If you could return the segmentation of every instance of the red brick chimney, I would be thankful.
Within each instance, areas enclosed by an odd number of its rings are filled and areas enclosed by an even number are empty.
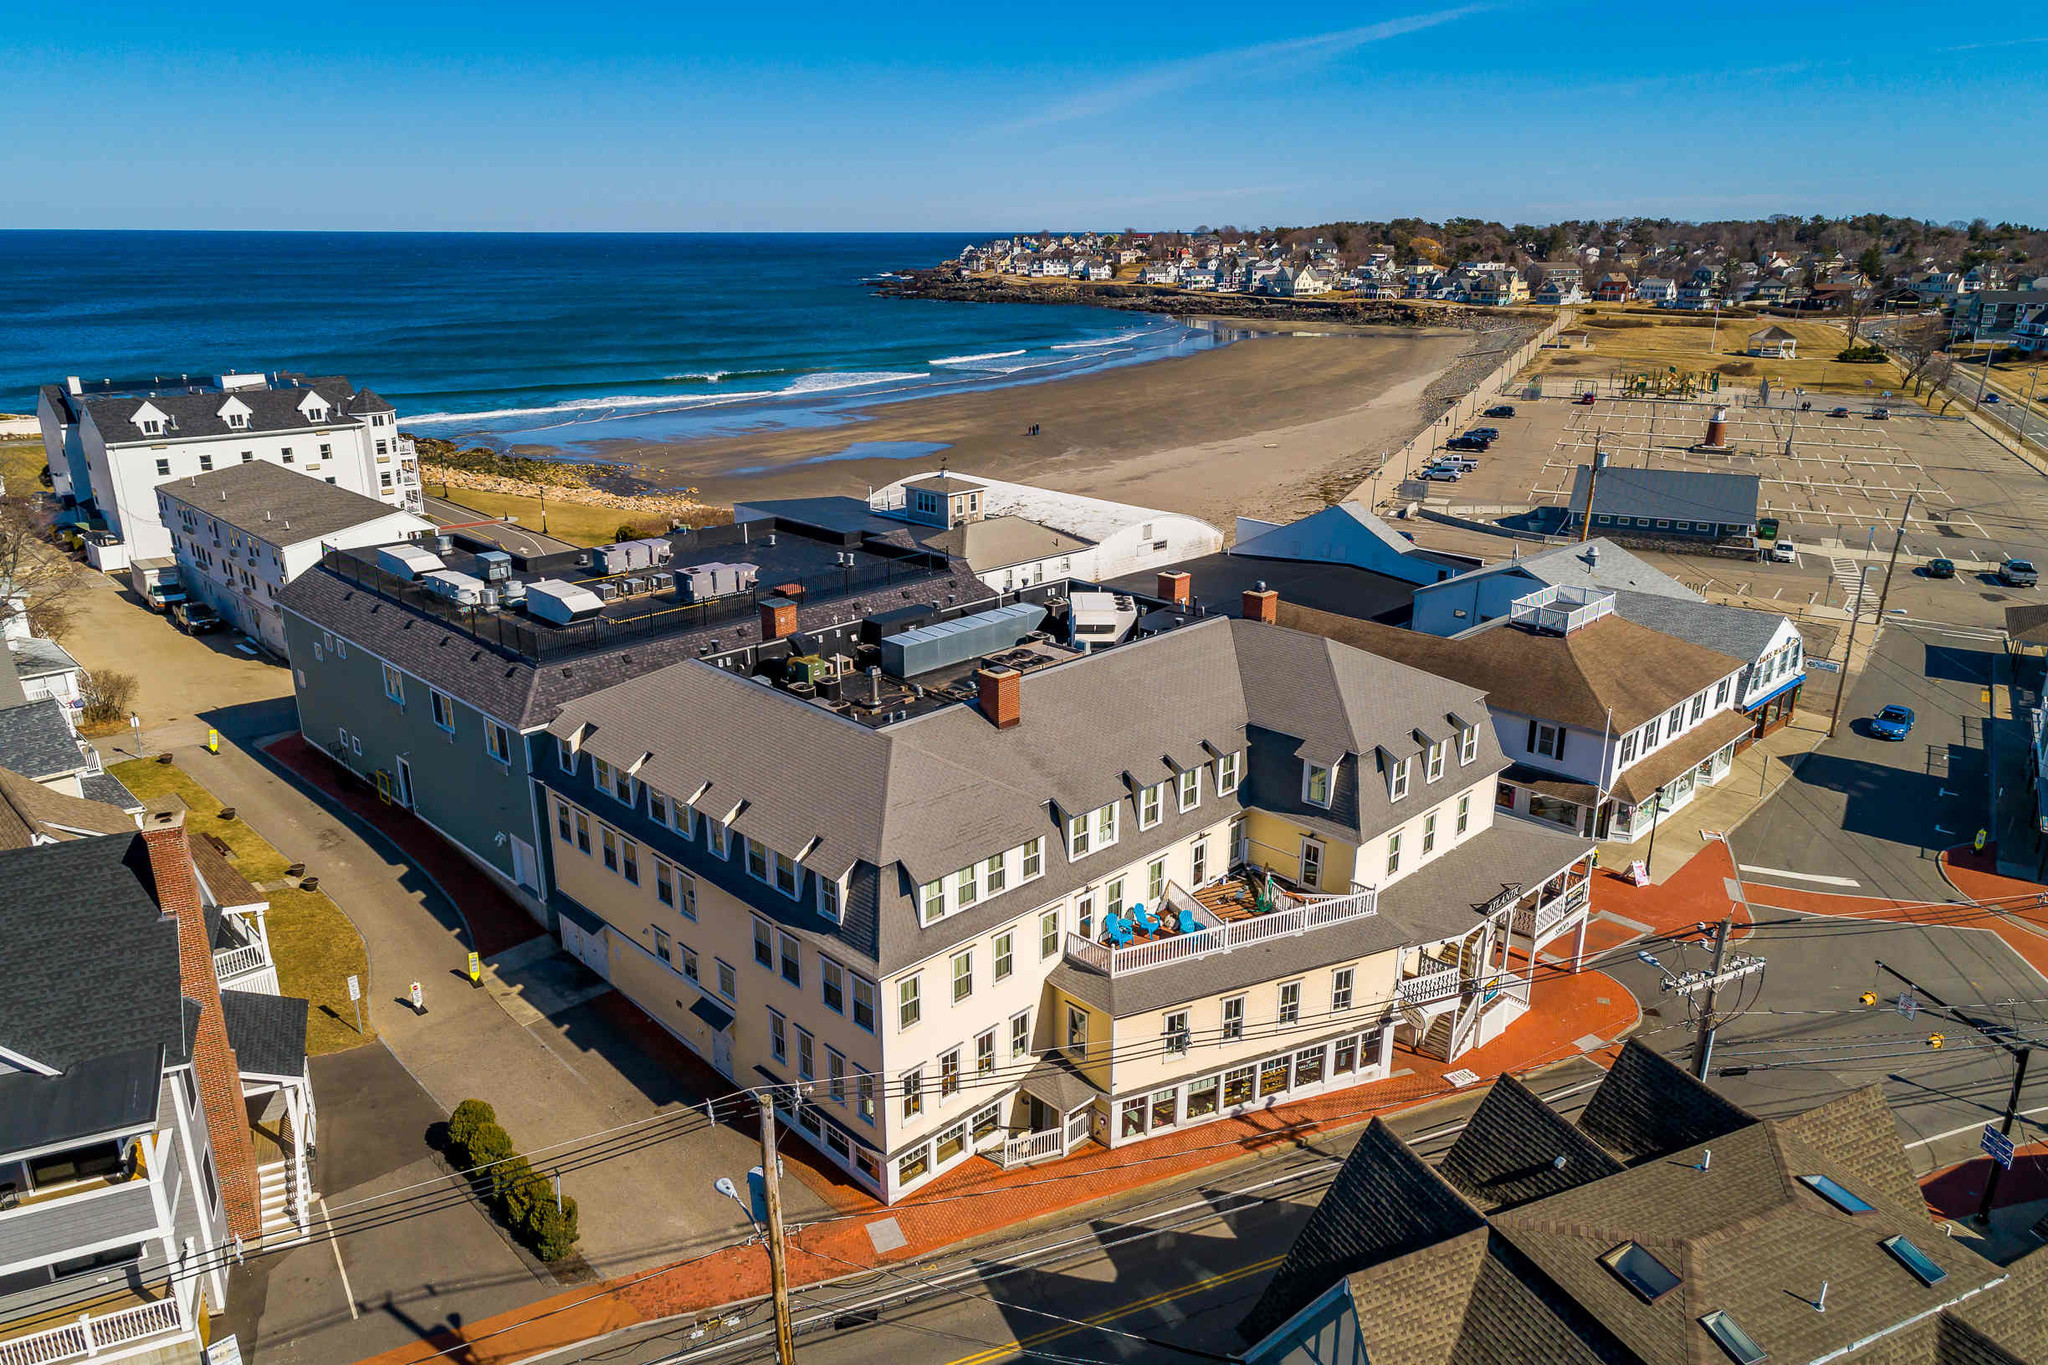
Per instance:
[[[999,729],[1013,728],[1021,722],[1021,675],[1017,670],[1005,668],[983,668],[976,671],[979,709]]]
[[[1181,607],[1187,607],[1191,601],[1191,576],[1185,572],[1172,572],[1160,571],[1157,576],[1158,587],[1157,596]]]
[[[1274,624],[1277,620],[1278,595],[1276,591],[1265,589],[1262,584],[1258,590],[1245,590],[1242,595],[1242,615],[1244,619]]]
[[[181,994],[201,1007],[193,1046],[193,1065],[229,1230],[252,1239],[262,1231],[256,1156],[240,1084],[237,1059],[228,1038],[199,889],[182,812],[151,814],[143,832],[157,904],[177,925]]]
[[[782,639],[796,632],[798,612],[797,603],[785,597],[775,596],[760,601],[759,608],[761,635],[764,642]]]

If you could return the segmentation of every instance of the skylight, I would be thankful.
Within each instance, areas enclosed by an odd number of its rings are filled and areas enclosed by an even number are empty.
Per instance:
[[[1678,1287],[1680,1278],[1647,1250],[1634,1242],[1626,1242],[1600,1257],[1600,1262],[1646,1302],[1654,1302]]]
[[[1798,1176],[1799,1181],[1844,1212],[1854,1215],[1868,1214],[1874,1211],[1874,1206],[1849,1191],[1826,1175],[1815,1174]]]
[[[1880,1244],[1925,1286],[1932,1286],[1947,1277],[1947,1271],[1935,1263],[1920,1249],[1904,1235],[1896,1235],[1883,1240]]]
[[[1741,1365],[1754,1365],[1768,1359],[1768,1353],[1725,1311],[1717,1310],[1700,1318],[1701,1323],[1731,1357]]]

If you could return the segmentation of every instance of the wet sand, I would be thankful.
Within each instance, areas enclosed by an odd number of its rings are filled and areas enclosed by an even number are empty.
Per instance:
[[[1347,494],[1387,450],[1398,446],[1426,420],[1423,391],[1479,338],[1471,331],[1361,328],[1321,335],[1264,334],[1209,352],[1046,383],[877,404],[839,425],[670,443],[617,440],[594,443],[593,454],[640,466],[648,483],[666,487],[694,486],[707,502],[859,494],[943,461],[953,469],[1183,512],[1210,520],[1229,533],[1237,514],[1281,520],[1311,512]],[[946,442],[948,450],[927,457],[819,460],[857,442]]]

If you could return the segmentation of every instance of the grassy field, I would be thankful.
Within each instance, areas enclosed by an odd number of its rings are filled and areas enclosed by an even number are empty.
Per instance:
[[[653,515],[635,515],[623,509],[593,506],[548,499],[544,527],[539,498],[495,493],[454,486],[446,494],[451,500],[490,516],[513,516],[522,528],[545,533],[574,544],[590,546],[613,543],[618,526],[629,522],[647,527],[649,534],[659,534],[667,530],[666,518]],[[424,491],[440,497],[440,486],[428,479]]]
[[[15,493],[27,492],[39,487],[39,473],[48,463],[41,440],[37,437],[0,439],[0,477],[4,477],[6,490]]]
[[[356,1033],[354,1009],[347,997],[346,978],[353,973],[368,981],[367,950],[355,928],[335,903],[324,894],[285,887],[268,893],[267,925],[282,994],[308,999],[307,1048],[310,1056],[345,1050],[376,1036],[365,1018],[365,1035]],[[145,802],[165,794],[175,794],[189,806],[188,823],[195,838],[201,832],[217,835],[235,851],[234,868],[254,884],[274,882],[283,877],[289,860],[243,822],[218,819],[223,804],[200,783],[179,767],[143,758],[111,766],[108,770]]]
[[[1710,317],[1685,321],[1636,312],[1620,313],[1603,308],[1590,314],[1581,313],[1573,326],[1591,337],[1592,350],[1544,350],[1531,368],[1535,374],[1555,374],[1561,379],[1603,379],[1614,371],[1719,371],[1723,388],[1754,390],[1761,379],[1770,378],[1774,386],[1843,393],[1868,391],[1874,393],[1900,387],[1900,374],[1892,363],[1848,364],[1833,359],[1847,342],[1843,330],[1826,323],[1723,317],[1716,331]],[[1775,323],[1797,337],[1799,357],[1793,361],[1743,356],[1749,334]]]

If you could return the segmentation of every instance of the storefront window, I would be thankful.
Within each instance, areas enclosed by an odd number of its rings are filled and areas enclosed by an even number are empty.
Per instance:
[[[936,1161],[943,1163],[959,1155],[965,1148],[967,1140],[967,1125],[959,1122],[941,1133],[937,1141]]]
[[[928,1146],[922,1145],[915,1150],[899,1159],[898,1179],[900,1183],[906,1183],[924,1176],[930,1169]]]
[[[1319,1046],[1301,1050],[1296,1054],[1294,1083],[1298,1088],[1318,1084],[1322,1081],[1325,1056],[1325,1047]]]
[[[1357,1039],[1347,1038],[1336,1043],[1333,1051],[1331,1068],[1334,1075],[1345,1075],[1357,1070]]]
[[[1259,1097],[1264,1100],[1287,1090],[1291,1057],[1284,1055],[1264,1062],[1259,1067]]]
[[[1150,1124],[1153,1130],[1174,1126],[1178,1121],[1178,1089],[1169,1088],[1155,1092],[1151,1098],[1151,1109]]]
[[[1532,792],[1529,798],[1527,812],[1530,817],[1555,823],[1567,829],[1577,829],[1580,807],[1570,802]]]
[[[1223,1103],[1228,1106],[1236,1106],[1249,1103],[1253,1100],[1254,1067],[1242,1067],[1226,1073],[1223,1083]]]
[[[1147,1102],[1143,1097],[1124,1101],[1121,1107],[1120,1116],[1119,1137],[1125,1139],[1144,1135],[1145,1129]]]
[[[1186,1100],[1186,1116],[1189,1121],[1214,1115],[1217,1111],[1220,1085],[1219,1080],[1213,1077],[1193,1083],[1188,1088]]]

